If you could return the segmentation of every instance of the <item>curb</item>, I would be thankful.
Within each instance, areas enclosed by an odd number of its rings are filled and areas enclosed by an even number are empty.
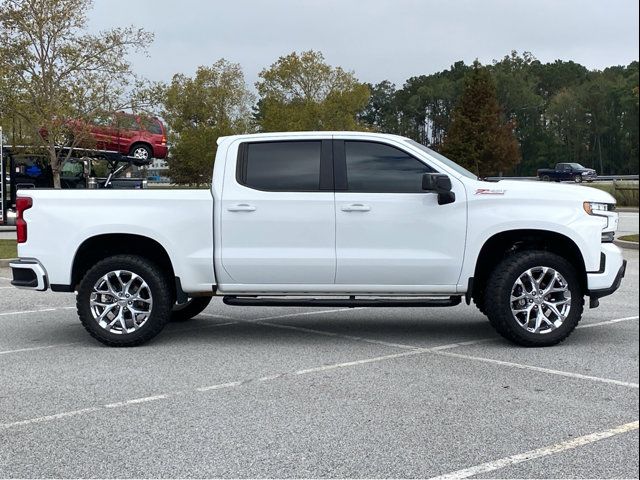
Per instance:
[[[614,244],[622,248],[633,250],[638,250],[639,248],[639,243],[637,242],[632,242],[618,239],[614,239]]]
[[[7,268],[9,267],[9,263],[16,260],[17,259],[0,259],[0,268]]]

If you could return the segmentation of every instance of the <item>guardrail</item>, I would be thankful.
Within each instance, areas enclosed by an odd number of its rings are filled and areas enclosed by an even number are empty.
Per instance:
[[[639,175],[602,175],[593,180],[596,182],[601,182],[605,181],[609,182],[614,181],[639,181]],[[539,180],[538,177],[533,176],[531,177],[486,177],[486,180],[492,181],[507,180]]]

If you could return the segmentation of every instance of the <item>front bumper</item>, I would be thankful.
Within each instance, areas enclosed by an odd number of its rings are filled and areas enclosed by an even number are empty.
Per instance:
[[[48,289],[48,282],[46,272],[44,268],[39,261],[30,259],[20,259],[9,264],[12,270],[13,278],[11,284],[17,288],[44,291]]]
[[[613,244],[606,243],[602,245],[602,264],[599,272],[587,272],[587,282],[588,294],[593,300],[613,294],[619,287],[625,275],[627,262],[623,258],[621,250]]]

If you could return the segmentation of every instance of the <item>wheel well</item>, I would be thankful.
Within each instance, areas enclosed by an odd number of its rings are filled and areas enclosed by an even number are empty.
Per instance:
[[[515,252],[525,250],[541,250],[555,253],[566,259],[575,267],[583,288],[586,292],[587,282],[586,269],[583,256],[578,247],[571,239],[559,233],[537,230],[516,230],[498,233],[486,241],[479,254],[474,274],[473,285],[473,296],[477,298],[493,269],[502,259]]]
[[[153,262],[161,268],[166,274],[170,285],[175,288],[175,275],[170,258],[163,246],[154,240],[140,235],[126,234],[106,234],[96,236],[88,239],[83,242],[77,251],[73,262],[71,284],[75,289],[91,266],[104,259],[113,255],[126,254],[137,255]]]

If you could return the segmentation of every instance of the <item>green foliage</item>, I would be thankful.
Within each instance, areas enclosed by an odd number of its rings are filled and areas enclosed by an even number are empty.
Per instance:
[[[510,121],[505,122],[497,99],[496,88],[490,73],[476,61],[472,70],[466,77],[464,90],[454,110],[451,124],[441,149],[442,153],[482,177],[497,175],[510,170],[520,161],[519,146],[513,132],[513,125]]]
[[[194,79],[178,73],[164,91],[164,108],[163,117],[170,128],[171,153],[169,160],[170,175],[174,182],[181,184],[202,184],[211,182],[211,174],[216,152],[216,142],[219,137],[223,136],[249,132],[253,130],[250,111],[254,96],[247,89],[240,65],[221,59],[209,67],[199,66]]]
[[[615,182],[613,183],[594,183],[589,185],[590,188],[594,188],[605,191],[613,196],[616,200],[618,206],[627,207],[639,207],[639,193],[638,182]]]
[[[369,88],[364,84],[358,82],[353,73],[344,71],[341,67],[332,67],[325,63],[323,55],[319,52],[307,51],[299,55],[295,52],[279,58],[271,67],[262,71],[256,86],[260,96],[255,117],[262,131],[346,130],[354,130],[360,127],[356,117],[366,105],[369,98]]]
[[[64,123],[66,119],[90,121],[102,111],[120,109],[131,105],[129,93],[137,84],[126,57],[130,50],[143,51],[152,40],[152,35],[136,27],[117,28],[90,35],[86,30],[86,12],[91,6],[91,0],[4,0],[0,13],[0,110],[4,128],[11,142],[38,144],[46,148],[52,167],[56,187],[60,186],[59,173],[66,158],[56,155],[55,144],[61,133],[67,134],[70,127]],[[77,145],[89,136],[80,127],[73,130],[73,145]],[[39,133],[40,128],[45,128],[48,134],[44,139]]]
[[[512,53],[486,67],[495,82],[498,100],[506,119],[513,123],[515,135],[520,145],[522,161],[503,174],[533,175],[537,169],[551,167],[556,163],[576,161],[597,169],[601,174],[637,174],[639,168],[638,61],[625,66],[613,67],[600,71],[591,71],[572,61],[559,61],[543,64],[530,53]],[[381,131],[403,135],[438,149],[449,131],[454,107],[463,93],[465,77],[473,67],[457,61],[449,70],[409,79],[399,91],[386,80],[372,87],[372,95],[360,118],[372,128]]]
[[[0,259],[9,259],[17,257],[17,244],[15,240],[0,240]]]

